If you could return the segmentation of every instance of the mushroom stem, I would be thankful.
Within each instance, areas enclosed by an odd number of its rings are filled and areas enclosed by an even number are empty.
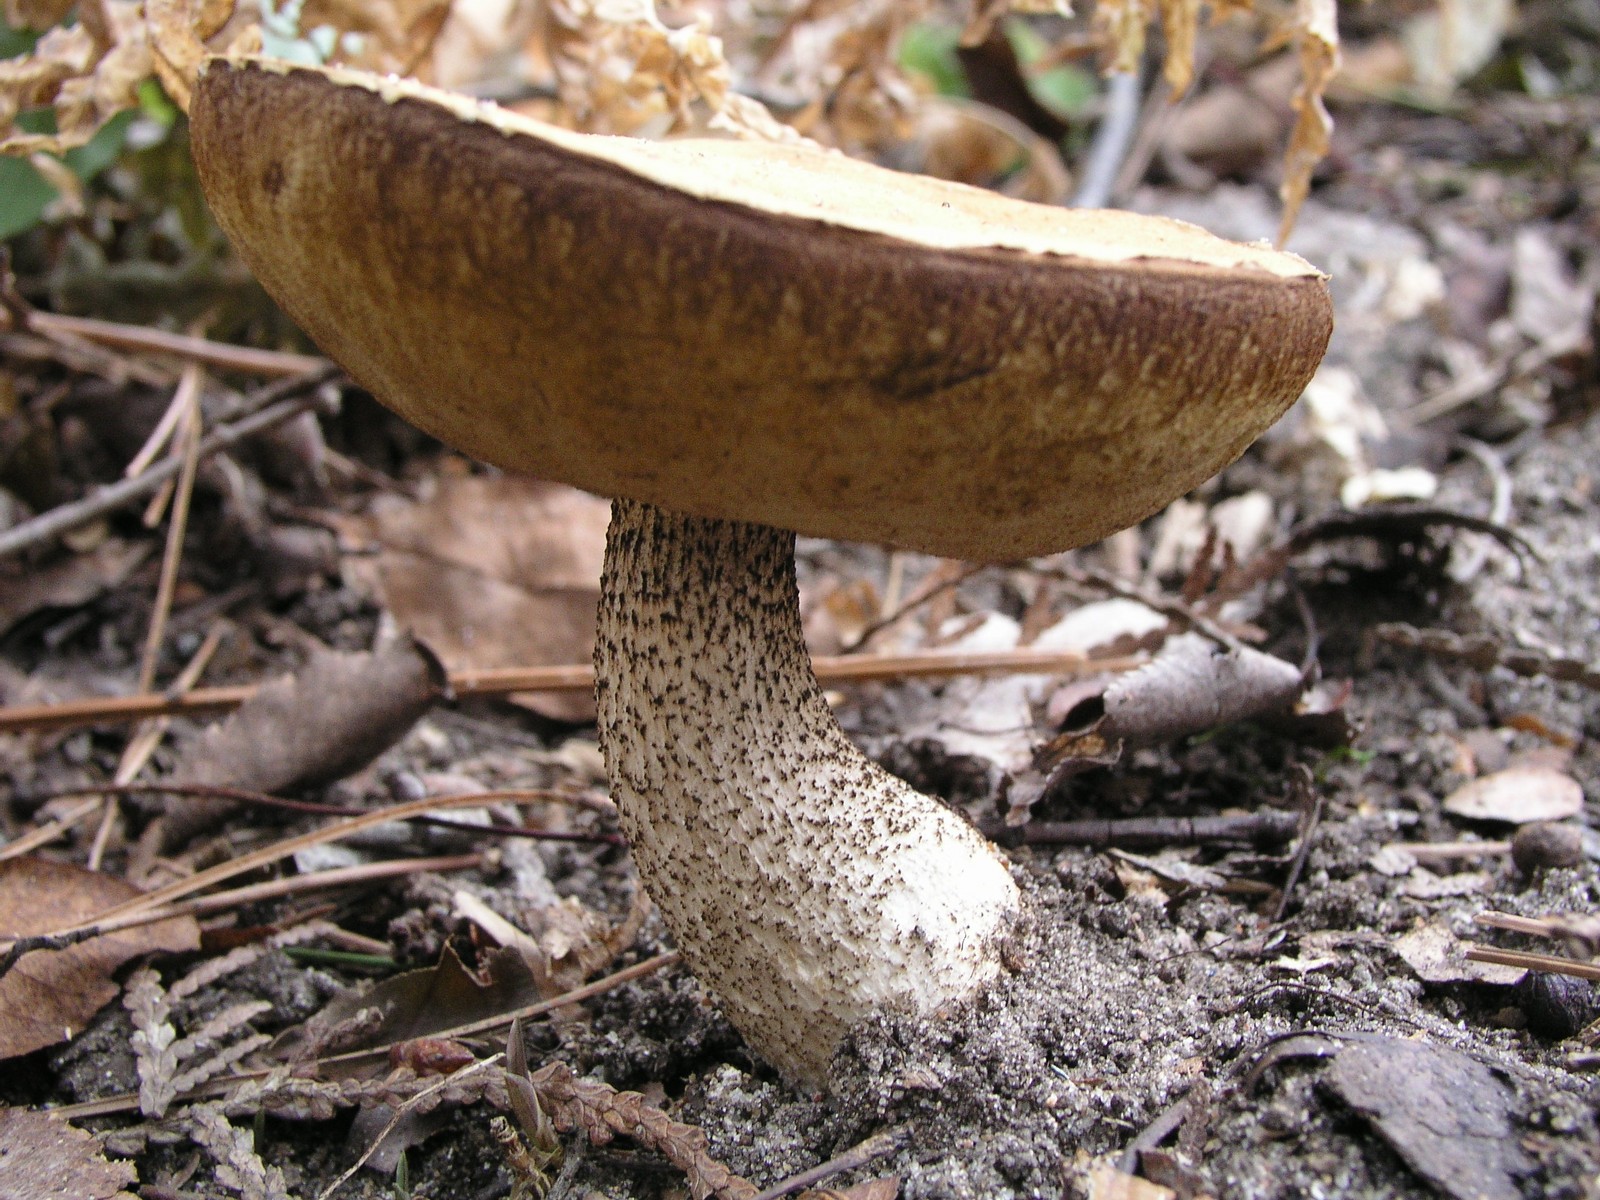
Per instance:
[[[960,817],[866,760],[839,728],[812,673],[799,618],[791,533],[755,524],[680,515],[645,503],[618,499],[610,524],[595,656],[600,737],[616,803],[642,879],[684,955],[755,1051],[793,1078],[818,1084],[844,1031],[871,1012],[893,1008],[925,1013],[971,995],[998,972],[1003,942],[1020,907],[1019,893],[998,853]]]

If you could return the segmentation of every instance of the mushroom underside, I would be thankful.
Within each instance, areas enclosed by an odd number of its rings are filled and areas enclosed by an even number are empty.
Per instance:
[[[595,657],[600,738],[619,813],[643,882],[687,960],[755,1051],[796,1080],[818,1082],[845,1030],[874,1011],[895,1008],[927,1013],[973,994],[997,974],[1003,942],[1020,907],[1019,893],[998,853],[959,816],[866,760],[839,728],[816,682],[802,636],[793,566],[794,534],[761,525],[680,515],[643,502],[617,500],[608,539]]]

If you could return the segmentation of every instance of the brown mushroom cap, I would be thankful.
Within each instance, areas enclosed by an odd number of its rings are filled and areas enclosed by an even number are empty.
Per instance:
[[[211,60],[195,91],[191,119],[195,161],[216,218],[268,291],[357,380],[415,424],[487,462],[676,510],[983,561],[1019,558],[1089,542],[1142,519],[1228,464],[1296,399],[1322,356],[1332,325],[1325,279],[1296,256],[1224,241],[1183,223],[1129,214],[1047,208],[802,148],[718,139],[657,143],[570,133],[447,93],[377,76],[248,60]]]

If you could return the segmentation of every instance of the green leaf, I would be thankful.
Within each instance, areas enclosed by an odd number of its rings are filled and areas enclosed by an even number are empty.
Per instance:
[[[1005,22],[1003,30],[1023,70],[1024,83],[1035,100],[1056,116],[1069,121],[1084,114],[1098,94],[1099,86],[1093,73],[1070,65],[1063,65],[1036,72],[1033,67],[1050,49],[1049,44],[1030,23],[1013,19]]]
[[[27,160],[8,156],[0,156],[0,239],[10,238],[31,228],[40,220],[46,208],[57,197],[57,191]]]
[[[125,110],[114,115],[84,145],[67,151],[63,156],[65,162],[83,181],[88,182],[115,162],[123,150],[128,128],[139,114],[134,110]]]
[[[966,97],[971,95],[964,70],[957,55],[961,30],[953,26],[931,23],[916,23],[909,28],[902,39],[899,57],[901,66],[907,71],[926,78],[939,95]]]
[[[14,58],[32,52],[40,36],[39,32],[22,29],[12,29],[0,16],[0,59]]]

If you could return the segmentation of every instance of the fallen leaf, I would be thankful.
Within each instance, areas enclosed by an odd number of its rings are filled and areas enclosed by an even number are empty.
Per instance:
[[[1466,945],[1440,920],[1432,920],[1418,925],[1395,941],[1394,949],[1422,981],[1433,983],[1472,982],[1511,985],[1516,984],[1526,972],[1521,969],[1495,964],[1470,961],[1465,956]]]
[[[1427,10],[1405,22],[1400,35],[1410,63],[1413,82],[1435,102],[1449,96],[1456,86],[1486,66],[1494,57],[1515,16],[1515,0],[1437,0]]]
[[[7,578],[0,590],[0,633],[8,631],[20,621],[36,612],[49,608],[72,609],[82,606],[123,583],[137,566],[149,557],[150,545],[107,539],[91,551],[64,559],[49,566],[33,569],[16,578]]]
[[[1584,797],[1582,786],[1571,776],[1551,768],[1519,766],[1506,769],[1471,781],[1451,793],[1443,802],[1444,810],[1458,816],[1476,820],[1495,821],[1519,825],[1539,821],[1560,821],[1577,815],[1583,810]]]
[[[178,782],[236,787],[268,792],[338,779],[366,764],[400,739],[440,696],[444,681],[438,662],[412,639],[399,637],[370,652],[349,654],[329,651],[314,656],[299,672],[265,685],[239,709],[186,746],[172,775]],[[222,819],[231,808],[223,801],[180,799],[170,806],[162,825],[161,844],[169,849]]]
[[[1440,876],[1420,867],[1411,870],[1409,877],[1400,885],[1399,890],[1403,895],[1422,900],[1453,898],[1484,893],[1490,891],[1495,881],[1488,872],[1462,872]]]
[[[1342,1048],[1326,1073],[1326,1081],[1347,1105],[1367,1118],[1385,1140],[1415,1172],[1444,1193],[1459,1200],[1519,1200],[1523,1193],[1514,1178],[1530,1169],[1529,1162],[1513,1132],[1509,1114],[1511,1091],[1485,1066],[1462,1053],[1421,1042],[1384,1038],[1357,1041]]]
[[[131,1162],[104,1159],[99,1138],[49,1114],[22,1109],[0,1107],[0,1197],[12,1200],[134,1200],[126,1187],[137,1182],[137,1172]]]
[[[1109,1164],[1102,1164],[1092,1170],[1089,1177],[1089,1200],[1175,1200],[1177,1193],[1166,1187],[1123,1172]]]
[[[342,1052],[427,1037],[456,1026],[506,1014],[543,999],[536,979],[515,949],[503,949],[486,958],[482,978],[467,969],[448,945],[436,965],[391,977],[366,990],[352,989],[339,995],[307,1023],[282,1035],[270,1050],[279,1061],[295,1062],[322,1053],[331,1046]],[[386,1059],[363,1064],[341,1064],[337,1070],[342,1075],[367,1076],[389,1070]]]
[[[1106,748],[1117,744],[1150,745],[1248,719],[1291,713],[1304,685],[1300,669],[1282,659],[1248,648],[1226,649],[1199,635],[1188,634],[1173,638],[1153,661],[1135,671],[1112,678],[1097,695],[1084,696],[1062,719],[1063,732],[1040,753],[1037,766],[1048,767],[1053,777],[1070,773],[1077,758],[1103,763]]]
[[[131,958],[158,951],[178,952],[195,949],[199,943],[198,927],[192,918],[182,917],[94,938],[57,951],[41,950],[24,954],[0,980],[0,1060],[71,1039],[96,1012],[120,993],[112,973]],[[139,890],[118,879],[71,865],[28,857],[0,861],[0,938],[35,935],[83,921],[139,895]]]
[[[381,547],[375,559],[351,559],[351,571],[371,583],[396,620],[432,648],[452,671],[581,662],[591,658],[609,506],[605,501],[571,488],[510,475],[445,479],[431,498],[419,504],[388,496],[376,502],[359,529]],[[519,703],[554,719],[581,722],[594,719],[593,698],[582,694],[529,694],[512,697]]]

